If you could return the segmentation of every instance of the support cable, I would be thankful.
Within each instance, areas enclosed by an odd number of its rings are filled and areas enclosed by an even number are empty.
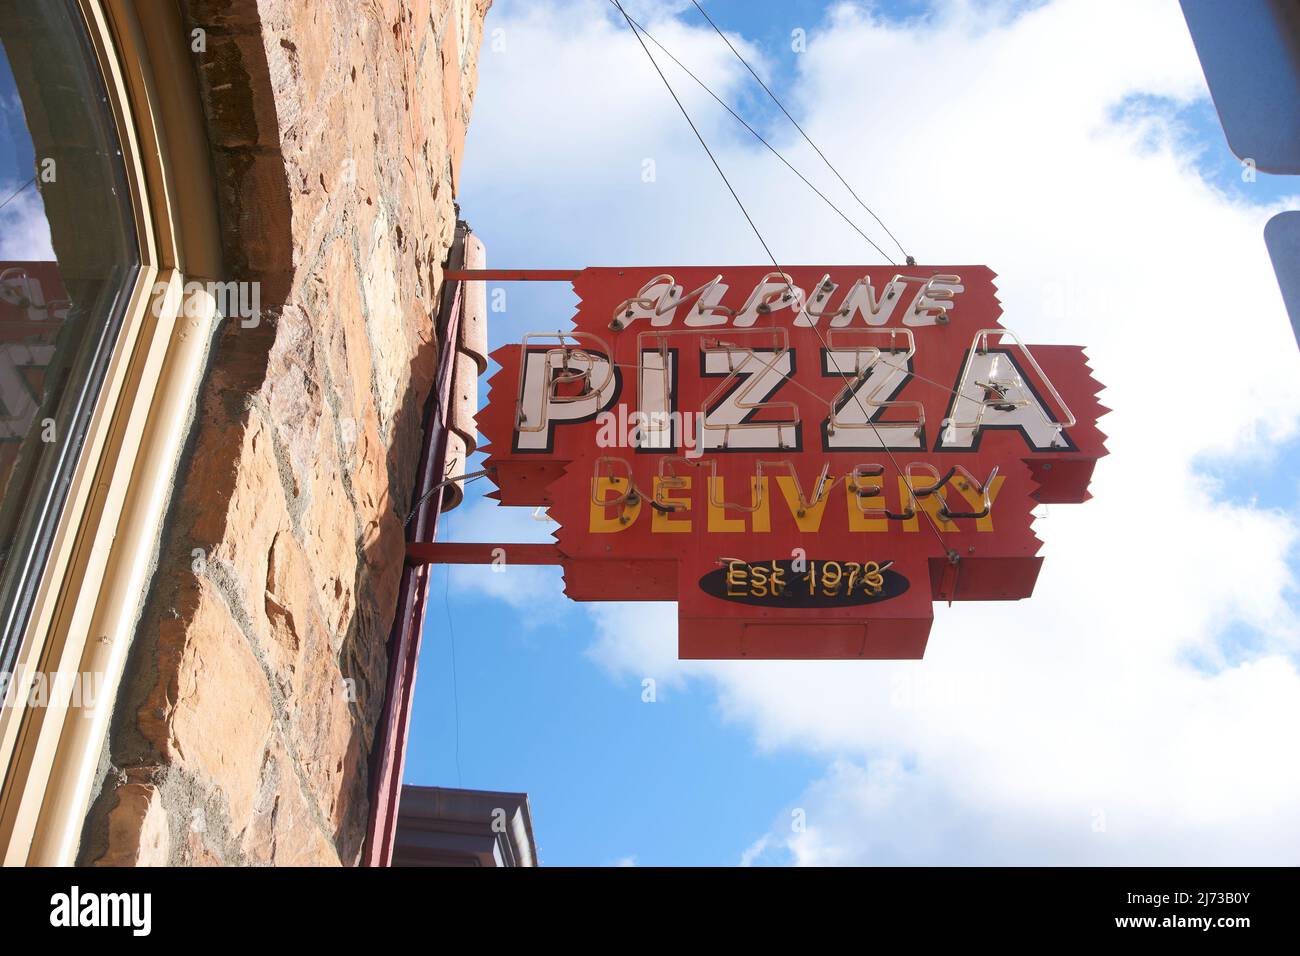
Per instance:
[[[914,258],[908,254],[899,241],[874,211],[863,201],[801,126],[788,111],[775,94],[763,81],[712,19],[697,0],[692,0],[692,3],[736,57],[745,67],[777,106],[854,198],[881,226],[899,248],[909,266],[916,264]]]
[[[15,198],[35,182],[37,176],[34,176],[20,186],[0,204],[0,209],[4,208]]]
[[[891,265],[897,266],[896,262],[828,197],[781,154],[776,148],[658,40],[635,20],[629,17],[630,22],[698,85],[716,101],[751,134],[806,185],[831,209],[838,215]],[[610,0],[611,4],[617,6],[614,0]]]

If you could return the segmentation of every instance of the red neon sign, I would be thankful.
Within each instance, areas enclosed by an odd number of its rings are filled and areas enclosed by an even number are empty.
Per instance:
[[[676,600],[679,608],[679,653],[682,658],[920,658],[926,645],[936,600],[1011,600],[1031,596],[1041,562],[1031,511],[1037,504],[1084,502],[1095,461],[1106,453],[1096,422],[1105,411],[1079,346],[1025,346],[1002,325],[991,270],[963,267],[795,267],[782,275],[762,268],[586,269],[573,282],[581,303],[571,331],[533,334],[492,354],[502,369],[493,376],[480,427],[491,443],[486,464],[503,505],[547,506],[555,521],[567,595],[576,600]]]

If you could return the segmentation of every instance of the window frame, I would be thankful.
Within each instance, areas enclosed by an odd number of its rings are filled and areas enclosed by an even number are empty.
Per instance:
[[[75,860],[127,653],[151,577],[179,457],[190,429],[210,344],[219,319],[210,296],[196,288],[224,275],[210,152],[189,40],[176,2],[153,4],[143,18],[130,0],[76,0],[101,73],[118,134],[141,262],[131,283],[123,290],[121,322],[113,348],[104,355],[103,379],[86,412],[84,436],[70,472],[62,513],[53,525],[45,565],[36,580],[11,680],[25,688],[36,674],[97,675],[94,696],[79,700],[52,693],[45,706],[0,707],[0,857],[4,864],[69,865]]]
[[[24,633],[56,533],[58,523],[81,453],[97,397],[125,318],[131,294],[139,279],[141,251],[137,216],[127,216],[135,259],[118,285],[94,344],[87,339],[78,347],[93,349],[84,380],[70,385],[58,402],[60,411],[69,411],[65,439],[57,444],[52,464],[44,474],[44,462],[33,476],[49,480],[40,493],[35,513],[30,513],[15,527],[15,543],[29,537],[21,553],[21,567],[14,575],[13,601],[0,609],[0,672],[10,672],[22,646]],[[83,30],[77,39],[82,55],[91,61],[97,57],[89,32]],[[112,184],[127,197],[131,195],[126,168],[119,166]],[[58,0],[73,17],[79,12],[76,0]],[[116,139],[121,139],[116,115],[106,117]],[[101,71],[96,71],[101,84],[105,82]],[[121,141],[115,141],[121,154]]]

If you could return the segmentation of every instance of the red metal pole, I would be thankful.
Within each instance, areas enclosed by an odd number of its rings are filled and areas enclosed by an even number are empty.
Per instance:
[[[580,274],[582,270],[502,269],[445,270],[443,278],[447,281],[472,281],[476,280],[493,281],[556,281],[571,282]]]
[[[420,542],[410,542],[407,547],[407,560],[419,564],[478,564],[559,565],[563,557],[554,543],[504,543]]]
[[[391,865],[410,719],[428,583],[428,567],[407,563],[403,570],[394,622],[389,642],[389,665],[383,710],[371,756],[370,803],[366,842],[361,865],[385,867]],[[412,492],[414,501],[440,481],[444,471],[448,426],[448,405],[454,382],[456,347],[461,307],[461,283],[447,280],[439,316],[444,316],[438,370],[425,427],[419,475]],[[445,489],[438,489],[421,504],[408,530],[408,544],[434,538]],[[452,256],[463,259],[464,234],[459,228]]]

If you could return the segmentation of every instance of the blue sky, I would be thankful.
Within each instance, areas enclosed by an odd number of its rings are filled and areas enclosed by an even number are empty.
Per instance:
[[[34,184],[27,185],[35,173],[33,147],[7,58],[0,50],[0,203],[6,203],[0,214],[0,260],[52,259],[48,227],[45,221],[38,192]]]
[[[805,0],[710,0],[706,7],[920,262],[986,262],[997,271],[1008,325],[1035,341],[1084,343],[1105,384],[1112,455],[1099,466],[1091,503],[1052,510],[1037,527],[1048,559],[1034,599],[1020,604],[940,607],[923,662],[677,663],[670,605],[575,605],[561,596],[559,569],[434,569],[407,762],[407,782],[528,792],[544,864],[1037,863],[1294,863],[1300,855],[1300,778],[1291,737],[1300,715],[1297,540],[1300,536],[1300,362],[1259,233],[1272,211],[1300,207],[1298,178],[1249,176],[1227,148],[1175,0],[894,0],[835,4]],[[489,15],[458,201],[498,267],[763,263],[763,253],[641,52],[605,0],[496,0]],[[879,257],[668,63],[664,67],[783,263],[880,263]],[[624,0],[635,15],[865,228],[890,248],[686,0]],[[493,346],[567,324],[575,303],[566,285],[511,284],[490,320]],[[481,480],[443,524],[443,538],[500,542],[547,539],[548,525],[484,501]],[[50,256],[37,190],[28,189],[0,213],[0,259]],[[1,201],[31,175],[32,156],[7,72],[0,64]]]
[[[1262,174],[1249,183],[1227,149],[1173,1],[1119,5],[896,2],[859,6],[737,1],[707,4],[848,178],[924,261],[987,261],[998,273],[1011,327],[1026,326],[1035,340],[1087,343],[1115,413],[1102,423],[1113,448],[1087,505],[1053,511],[1038,527],[1049,560],[1034,600],[1013,605],[938,609],[929,653],[920,665],[679,665],[671,660],[671,608],[569,604],[555,569],[433,571],[407,767],[407,782],[529,792],[543,863],[606,865],[869,862],[1293,862],[1300,840],[1291,812],[1300,781],[1268,756],[1286,742],[1255,730],[1296,717],[1295,547],[1296,353],[1258,233],[1267,214],[1300,194],[1300,183]],[[762,262],[760,251],[639,50],[599,2],[529,4],[499,0],[490,12],[459,200],[497,267]],[[880,262],[709,101],[686,100],[784,262]],[[628,8],[835,198],[834,185],[689,5],[640,2]],[[490,325],[493,346],[567,324],[574,300],[565,285],[512,284]],[[487,485],[476,481],[442,530],[454,540],[545,540],[546,525],[478,500]],[[1104,603],[1079,598],[1078,581],[1115,550],[1143,553],[1149,588],[1122,581]],[[1214,361],[1195,344],[1229,321],[1254,345],[1247,371],[1200,392]],[[1179,736],[1160,735],[1156,714],[1186,725],[1223,764],[1209,777]],[[1090,43],[1106,53],[1106,71],[1070,74],[1072,56],[1085,60]],[[648,189],[638,176],[645,156],[655,158],[660,180]],[[1230,309],[1214,298],[1215,283],[1239,281]],[[1149,501],[1135,488],[1155,474],[1162,492]],[[808,53],[791,51],[793,29],[808,31]],[[808,813],[809,831],[792,834],[793,809]],[[642,702],[644,679],[656,680],[656,701]],[[690,81],[665,67],[681,93]]]
[[[722,722],[709,696],[684,690],[659,689],[657,703],[642,703],[642,684],[636,679],[611,680],[596,663],[583,655],[591,626],[581,608],[566,609],[541,625],[523,625],[516,610],[472,596],[451,595],[449,605],[456,625],[455,688],[444,598],[445,571],[439,570],[428,612],[407,769],[407,782],[529,792],[541,857],[546,864],[608,864],[633,856],[642,865],[713,865],[732,862],[784,806],[792,802],[816,767],[809,757],[791,753],[758,757],[742,729]],[[457,768],[455,734],[459,698],[460,760]],[[558,569],[547,575],[556,591],[561,588]]]
[[[0,183],[7,183],[16,180],[20,185],[34,174],[33,149],[19,101],[13,77],[6,58],[0,57]],[[0,201],[8,197],[15,186],[0,196]]]

